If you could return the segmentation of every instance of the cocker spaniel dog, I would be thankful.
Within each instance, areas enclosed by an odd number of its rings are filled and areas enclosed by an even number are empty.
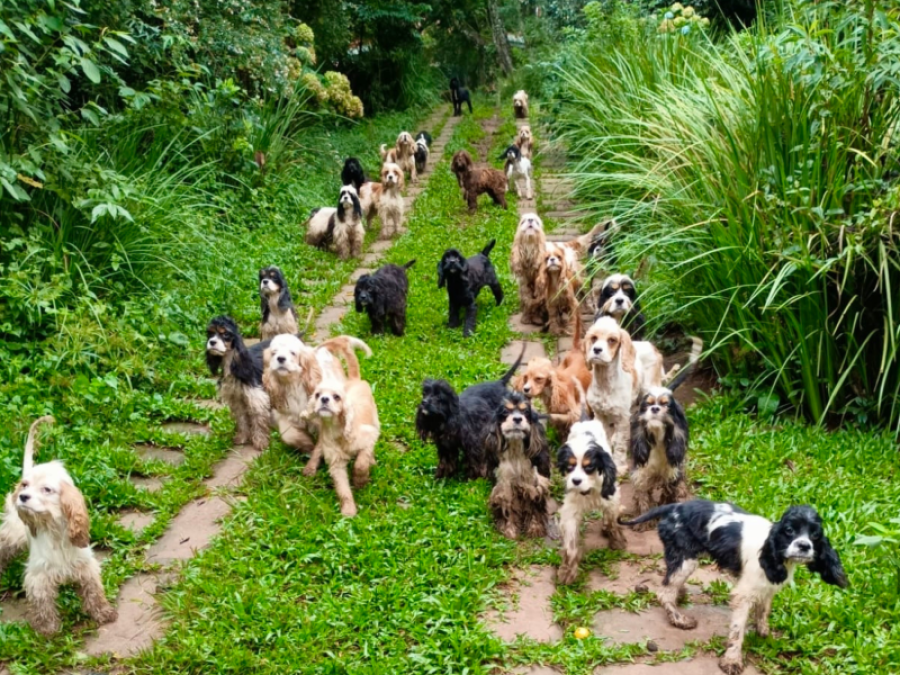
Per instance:
[[[791,506],[775,524],[761,516],[750,514],[732,504],[696,500],[683,503],[660,506],[623,525],[631,526],[660,517],[658,532],[663,545],[666,572],[658,598],[672,626],[691,630],[697,626],[696,619],[681,613],[676,604],[685,593],[684,584],[698,566],[698,557],[703,554],[710,556],[718,566],[736,579],[731,595],[732,612],[727,647],[719,663],[720,669],[728,675],[737,675],[744,670],[742,647],[747,624],[752,610],[758,635],[764,637],[769,634],[768,620],[774,595],[792,580],[797,565],[805,565],[826,583],[845,589],[849,584],[839,557],[824,533],[820,516],[812,506]]]
[[[522,156],[532,160],[534,154],[535,144],[534,138],[530,126],[524,125],[519,130],[514,141],[514,143],[520,150]]]
[[[506,392],[501,403],[496,410],[494,420],[485,442],[487,454],[497,456],[496,483],[490,495],[489,503],[497,529],[507,538],[558,536],[555,523],[548,511],[550,491],[550,458],[549,445],[538,415],[533,409],[529,399],[519,392]]]
[[[572,325],[579,312],[579,305],[576,296],[577,277],[567,262],[565,250],[551,243],[547,243],[535,282],[535,296],[537,301],[541,303],[548,318],[547,329],[552,335],[572,335]]]
[[[261,451],[268,447],[271,406],[269,397],[262,385],[263,352],[269,345],[269,341],[260,342],[248,348],[244,343],[240,331],[232,318],[227,316],[218,316],[211,320],[207,328],[206,361],[212,375],[219,376],[218,385],[219,395],[223,403],[228,406],[236,425],[234,444],[251,443],[256,450]]]
[[[606,278],[603,282],[598,295],[596,319],[610,315],[635,338],[640,339],[644,336],[645,318],[641,310],[634,281],[626,274],[615,274]]]
[[[468,104],[470,115],[473,111],[469,90],[461,86],[460,81],[456,77],[450,79],[450,93],[454,111],[453,116],[462,116],[462,107],[464,103]]]
[[[38,418],[31,426],[26,443],[21,480],[5,501],[3,522],[0,528],[0,574],[12,559],[27,549],[28,557],[25,569],[24,585],[29,606],[29,618],[32,629],[46,636],[59,632],[61,622],[56,603],[59,587],[66,583],[75,583],[85,612],[101,625],[117,620],[117,611],[107,600],[102,582],[100,565],[93,553],[89,539],[90,521],[85,500],[60,460],[34,465],[35,436],[40,425],[54,422],[52,416]]]
[[[514,145],[510,145],[501,157],[505,162],[505,171],[509,185],[513,185],[519,198],[524,198],[529,200],[533,198],[532,181],[532,165],[530,159],[523,156],[518,146]],[[524,187],[520,184],[524,183]]]
[[[527,364],[523,373],[515,378],[513,386],[531,400],[539,399],[550,417],[550,423],[557,431],[561,437],[566,437],[570,431],[571,425],[577,422],[586,404],[586,392],[590,385],[592,376],[586,364],[580,338],[580,316],[576,314],[576,329],[574,334],[573,345],[560,364],[556,367],[547,357],[534,357]]]
[[[557,456],[557,466],[565,481],[565,498],[559,513],[561,541],[561,564],[558,571],[557,579],[560,584],[570,584],[576,580],[583,555],[580,531],[583,518],[591,512],[601,512],[601,531],[608,540],[610,549],[620,550],[626,548],[626,540],[618,522],[620,508],[616,466],[609,452],[610,447],[603,425],[597,420],[585,420],[574,424],[564,445],[559,448]]]
[[[513,106],[515,118],[520,119],[524,119],[528,118],[528,104],[529,98],[527,93],[523,90],[518,90],[513,96]]]
[[[386,324],[397,337],[405,334],[408,285],[407,270],[416,262],[415,258],[402,266],[387,264],[381,267],[372,275],[364,274],[358,280],[354,289],[355,310],[359,313],[366,312],[369,317],[373,334],[384,334]]]
[[[350,157],[345,160],[341,173],[341,177],[342,185],[352,185],[359,193],[363,185],[368,181],[365,172],[359,159],[355,157]]]
[[[297,315],[287,283],[281,270],[275,266],[271,266],[259,270],[259,291],[261,303],[261,314],[260,335],[262,340],[267,340],[283,333],[298,334],[299,330]]]
[[[632,407],[643,392],[662,386],[664,374],[662,357],[654,345],[648,342],[633,342],[628,332],[610,317],[603,317],[595,322],[588,330],[584,339],[585,359],[592,372],[592,381],[587,393],[587,402],[595,418],[602,421],[611,442],[613,457],[621,472],[626,468],[626,459],[630,444],[630,421]]]
[[[584,266],[584,260],[590,247],[597,237],[605,233],[610,225],[610,221],[602,221],[596,225],[588,232],[565,242],[556,242],[551,244],[560,247],[564,252],[569,268],[575,279],[577,292],[583,290],[585,273]]]
[[[378,214],[381,220],[380,239],[389,239],[398,233],[403,221],[405,204],[402,194],[402,190],[404,186],[404,174],[399,165],[390,162],[383,164],[381,172],[381,188],[377,208]]]
[[[284,443],[302,452],[312,454],[303,472],[307,476],[314,475],[321,461],[321,452],[317,453],[315,441],[316,429],[307,418],[309,398],[323,378],[342,381],[347,378],[360,379],[360,367],[355,351],[361,351],[368,357],[373,353],[364,342],[352,336],[338,336],[325,341],[317,347],[306,345],[295,335],[284,334],[275,337],[263,354],[263,386],[269,396],[279,434]],[[343,357],[347,368],[347,374],[337,357]]]
[[[470,212],[476,212],[478,196],[487,193],[495,203],[507,209],[506,193],[508,188],[507,176],[501,171],[491,168],[476,168],[470,154],[463,149],[454,154],[451,164],[451,170],[456,176],[461,187]]]
[[[463,332],[464,337],[468,337],[475,330],[477,315],[477,297],[482,288],[486,286],[493,292],[497,307],[502,303],[504,294],[489,256],[496,242],[493,238],[481,252],[467,259],[456,248],[445,251],[438,265],[438,288],[443,288],[446,284],[449,303],[449,317],[448,324],[451,329],[459,326],[459,316],[461,309],[465,314]]]
[[[326,250],[334,250],[342,260],[361,255],[365,232],[362,222],[363,210],[356,189],[351,185],[344,185],[341,189],[337,208],[322,208],[314,210],[306,224],[306,243]]]
[[[342,185],[351,185],[356,189],[362,213],[366,220],[366,229],[370,228],[373,220],[377,214],[382,188],[380,183],[374,183],[368,179],[358,158],[352,157],[346,159],[341,174]]]
[[[430,150],[429,150],[432,143],[432,136],[426,132],[422,131],[416,136],[415,143],[415,152],[414,154],[416,169],[419,175],[425,172]]]
[[[427,379],[423,382],[421,402],[417,408],[415,425],[418,437],[424,442],[432,441],[437,448],[438,464],[434,474],[437,479],[454,477],[461,468],[467,479],[486,478],[493,476],[497,465],[497,456],[487,452],[485,442],[497,409],[505,395],[508,384],[522,360],[523,350],[515,364],[498,380],[469,386],[458,395],[448,381]]]
[[[412,136],[409,132],[403,131],[398,135],[395,146],[388,150],[384,144],[381,145],[380,153],[384,163],[396,163],[404,172],[408,172],[412,183],[417,183],[418,179],[417,177],[415,156],[416,144]]]
[[[533,213],[526,213],[521,216],[513,242],[510,265],[518,283],[519,297],[523,323],[542,326],[546,324],[545,308],[536,292],[537,277],[543,261],[547,243],[541,218]]]
[[[323,379],[316,388],[309,402],[308,413],[316,426],[318,435],[315,453],[323,457],[328,467],[343,516],[352,517],[358,513],[351,488],[348,473],[349,462],[353,461],[353,486],[358,489],[364,487],[370,481],[370,469],[375,463],[374,449],[380,434],[380,426],[377,409],[369,382],[358,378],[352,378],[345,381],[334,379]]]

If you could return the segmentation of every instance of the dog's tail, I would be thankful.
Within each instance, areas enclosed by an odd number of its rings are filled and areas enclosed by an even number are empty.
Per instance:
[[[405,270],[409,269],[416,263],[416,259],[413,259],[408,262],[402,266]]]
[[[516,371],[522,363],[526,348],[526,344],[523,344],[522,349],[516,361],[510,368],[502,377],[499,381],[505,386],[507,386],[512,378]]]
[[[698,361],[703,349],[703,340],[695,336],[691,336],[692,344],[692,348],[688,358],[688,362],[682,367],[674,366],[669,372],[664,375],[663,382],[666,387],[671,391],[675,391],[685,381],[692,371]]]
[[[572,350],[580,351],[582,346],[582,335],[583,325],[580,306],[576,308],[574,319],[573,335]]]
[[[368,357],[372,356],[372,351],[366,343],[359,339],[351,336],[342,335],[325,341],[319,346],[326,348],[334,354],[342,356],[346,362],[347,366],[348,379],[361,379],[360,366],[355,351],[360,350]]]
[[[34,465],[34,455],[36,444],[35,442],[39,426],[46,424],[53,424],[55,421],[51,415],[47,415],[41,417],[34,421],[30,427],[27,439],[26,444],[23,462],[23,472],[30,471]]]
[[[679,506],[679,504],[668,504],[654,508],[647,512],[630,521],[619,519],[618,521],[620,525],[627,526],[633,526],[665,516]]]
[[[582,254],[587,251],[594,239],[609,230],[609,228],[615,225],[615,220],[611,218],[604,218],[587,233],[576,238],[578,253]]]
[[[492,239],[484,248],[481,252],[481,254],[488,258],[490,254],[494,247],[496,243],[496,239]]]
[[[312,322],[315,312],[314,308],[312,306],[309,310],[304,326],[298,330],[297,336],[301,341],[308,335]]]
[[[380,149],[380,153],[381,157],[384,161],[387,155],[387,145],[385,144],[381,144]]]

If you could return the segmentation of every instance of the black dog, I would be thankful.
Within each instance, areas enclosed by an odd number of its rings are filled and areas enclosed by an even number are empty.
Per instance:
[[[348,157],[345,161],[341,174],[342,185],[353,185],[358,193],[362,185],[368,181],[363,168],[359,159],[355,157]]]
[[[469,91],[461,86],[459,80],[455,77],[450,80],[451,101],[454,107],[454,116],[462,116],[462,103],[467,103],[471,115],[473,110]]]
[[[488,257],[496,242],[493,238],[481,252],[467,259],[457,249],[447,249],[438,265],[438,287],[442,289],[446,283],[449,300],[449,327],[454,328],[459,327],[459,311],[465,309],[464,337],[468,337],[475,329],[477,313],[476,299],[482,287],[488,286],[493,293],[498,306],[502,303],[504,295],[493,265]]]
[[[354,290],[355,308],[358,313],[366,312],[370,319],[373,334],[384,333],[386,321],[391,331],[398,336],[404,335],[406,323],[406,313],[408,286],[407,271],[416,261],[412,260],[402,266],[387,263],[371,275],[365,274],[358,279]]]
[[[499,461],[495,453],[487,452],[485,440],[492,429],[493,418],[506,393],[508,383],[521,363],[524,353],[524,347],[516,362],[499,380],[470,386],[458,395],[448,381],[427,379],[423,383],[422,400],[417,409],[416,420],[417,433],[422,442],[433,441],[438,451],[438,465],[435,471],[435,478],[444,478],[456,475],[460,466],[460,452],[466,478],[492,477]]]

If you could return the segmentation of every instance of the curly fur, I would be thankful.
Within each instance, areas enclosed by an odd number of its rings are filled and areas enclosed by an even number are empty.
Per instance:
[[[403,172],[399,165],[392,163],[384,163],[381,172],[381,188],[377,208],[381,223],[380,239],[389,239],[398,233],[403,222],[405,205],[402,193],[405,184]]]
[[[512,246],[510,267],[518,283],[519,297],[523,323],[544,326],[547,319],[544,306],[537,296],[536,291],[537,276],[541,266],[547,242],[544,232],[542,220],[535,213],[526,213],[521,216]]]
[[[465,102],[467,104],[471,115],[473,110],[469,91],[461,86],[460,81],[456,77],[450,79],[450,95],[454,111],[453,116],[462,116],[462,107]]]
[[[359,159],[355,157],[348,157],[345,161],[341,174],[342,185],[353,185],[359,194],[363,185],[368,181],[365,172]]]
[[[485,442],[490,430],[491,421],[505,394],[507,385],[523,359],[521,353],[516,362],[499,380],[470,386],[458,395],[450,384],[444,380],[425,379],[422,389],[422,400],[416,410],[416,433],[423,442],[431,441],[435,444],[438,456],[438,465],[435,471],[435,479],[454,477],[461,469],[467,479],[492,477],[497,466],[498,457],[487,452]]]
[[[549,445],[539,418],[526,397],[519,392],[506,392],[496,412],[485,442],[486,453],[498,457],[498,466],[495,472],[496,482],[490,496],[489,502],[497,529],[507,538],[556,536],[555,524],[548,512],[550,477],[550,458]]]
[[[507,209],[506,193],[508,188],[507,176],[501,171],[491,168],[476,168],[470,154],[464,150],[459,150],[453,157],[451,164],[451,171],[456,175],[458,182],[462,188],[470,212],[476,212],[478,196],[487,193],[495,203]]]
[[[528,118],[528,104],[529,98],[527,93],[523,90],[518,90],[513,96],[513,104],[514,114],[517,119],[524,119]]]
[[[405,333],[408,286],[407,270],[417,261],[412,260],[402,266],[387,263],[371,275],[365,274],[359,278],[354,289],[355,308],[358,313],[366,312],[369,317],[373,334],[384,334],[386,324],[396,336],[401,336]]]
[[[465,313],[463,334],[466,338],[475,330],[477,315],[477,297],[481,289],[486,286],[490,288],[498,306],[502,303],[504,295],[489,255],[496,242],[493,238],[481,252],[467,259],[457,249],[447,249],[437,267],[439,288],[447,287],[449,303],[449,328],[459,327],[459,314],[462,309]]]
[[[0,574],[13,559],[27,549],[28,559],[25,567],[24,586],[29,607],[29,619],[34,631],[49,636],[58,632],[61,624],[57,603],[59,587],[67,583],[75,583],[85,611],[100,625],[116,620],[117,612],[107,600],[101,578],[100,566],[91,549],[89,540],[90,520],[85,499],[60,461],[54,461],[34,465],[35,436],[40,425],[52,423],[53,417],[45,416],[35,421],[30,427],[24,455],[22,477],[15,489],[5,500],[3,523],[0,527]]]
[[[514,143],[520,150],[523,157],[530,159],[533,158],[535,147],[535,141],[529,125],[523,125],[519,130],[515,138]]]
[[[281,270],[276,265],[259,270],[259,290],[261,305],[261,314],[260,335],[262,340],[267,340],[284,333],[297,334],[299,330],[297,315],[287,283]]]
[[[251,443],[256,450],[261,451],[268,447],[271,406],[268,395],[262,386],[263,352],[269,345],[269,341],[263,341],[249,348],[245,346],[240,332],[234,320],[227,316],[218,316],[211,320],[207,329],[206,358],[211,374],[219,376],[218,387],[219,395],[223,403],[228,406],[236,425],[234,444]]]
[[[410,181],[414,184],[418,182],[415,156],[416,146],[412,136],[409,132],[403,131],[398,136],[394,147],[388,150],[384,144],[381,146],[380,151],[383,162],[388,163],[394,163],[400,166],[403,171],[409,173]]]
[[[577,278],[567,262],[565,251],[553,244],[547,243],[541,264],[538,270],[535,283],[535,300],[543,305],[548,319],[547,328],[552,335],[568,335],[572,333],[571,325],[579,311],[578,303],[575,292],[577,285]]]

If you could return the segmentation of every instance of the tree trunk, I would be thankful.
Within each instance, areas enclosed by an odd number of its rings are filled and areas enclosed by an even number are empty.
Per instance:
[[[499,13],[497,0],[487,0],[487,10],[493,38],[497,51],[499,64],[505,75],[510,75],[513,70],[511,54],[506,31]]]

